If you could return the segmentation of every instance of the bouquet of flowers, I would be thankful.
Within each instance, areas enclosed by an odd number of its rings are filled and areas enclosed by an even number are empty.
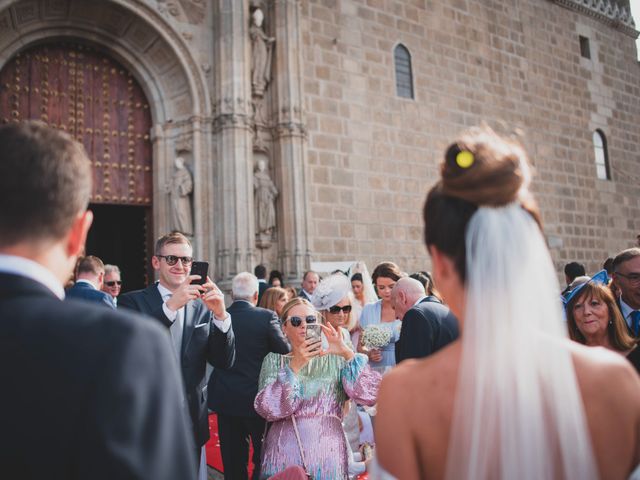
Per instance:
[[[371,325],[366,327],[365,327],[362,333],[362,343],[366,348],[373,349],[378,349],[387,346],[391,339],[391,330],[380,325]]]

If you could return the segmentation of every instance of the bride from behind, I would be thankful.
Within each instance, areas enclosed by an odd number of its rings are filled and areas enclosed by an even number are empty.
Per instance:
[[[426,359],[404,362],[384,377],[379,398],[376,431],[378,461],[388,473],[403,480],[420,479],[627,479],[640,459],[640,378],[624,358],[604,349],[586,347],[569,341],[557,298],[558,282],[540,225],[538,209],[529,191],[530,170],[525,151],[518,142],[500,137],[488,128],[473,128],[448,147],[442,167],[442,178],[429,192],[424,209],[425,242],[431,256],[435,278],[445,300],[460,322],[461,339]]]

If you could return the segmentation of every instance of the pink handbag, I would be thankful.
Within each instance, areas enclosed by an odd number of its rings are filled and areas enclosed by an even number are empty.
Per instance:
[[[305,471],[303,467],[296,465],[287,468],[281,472],[269,478],[269,480],[307,480],[310,478]]]

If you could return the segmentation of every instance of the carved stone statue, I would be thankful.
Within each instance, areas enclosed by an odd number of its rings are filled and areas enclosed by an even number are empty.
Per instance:
[[[256,204],[256,232],[262,242],[268,242],[276,225],[275,202],[279,192],[266,169],[267,163],[265,159],[259,157],[256,162],[256,166],[254,176],[254,196]]]
[[[249,32],[251,40],[252,52],[252,66],[251,70],[252,88],[252,92],[254,96],[262,97],[270,80],[273,45],[275,38],[267,36],[263,28],[264,15],[261,9],[257,7],[252,14],[252,22]]]
[[[167,185],[167,192],[170,196],[171,212],[171,229],[178,231],[188,236],[193,236],[193,219],[192,212],[191,195],[193,191],[193,180],[191,174],[185,165],[183,157],[177,157],[174,162],[174,170],[173,175],[170,181]]]

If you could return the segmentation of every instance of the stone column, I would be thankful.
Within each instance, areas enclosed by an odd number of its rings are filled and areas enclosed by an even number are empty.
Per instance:
[[[303,273],[309,266],[311,254],[309,247],[309,205],[307,195],[307,157],[306,132],[303,111],[302,42],[301,35],[300,4],[299,0],[275,0],[272,5],[272,13],[270,17],[275,27],[274,81],[272,87],[274,91],[275,129],[274,133],[276,178],[280,189],[278,224],[278,262],[287,278],[287,283],[300,280]]]
[[[223,287],[227,288],[232,277],[240,271],[252,271],[254,260],[255,227],[254,223],[251,112],[251,64],[248,40],[249,18],[248,0],[216,0],[214,10],[214,49],[215,59],[213,95],[214,99],[213,132],[216,156],[212,181],[214,188],[214,210],[210,212],[213,230],[216,237],[216,276]]]

